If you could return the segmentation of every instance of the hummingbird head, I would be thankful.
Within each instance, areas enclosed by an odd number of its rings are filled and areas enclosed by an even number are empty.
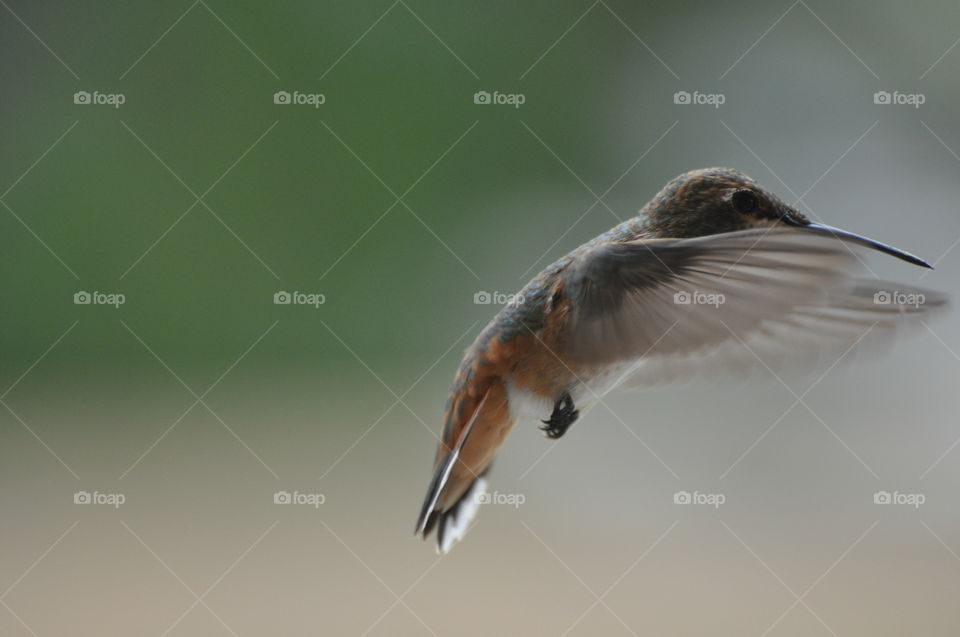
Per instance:
[[[656,238],[690,238],[762,227],[793,227],[875,249],[916,265],[932,268],[928,263],[906,252],[874,240],[830,226],[813,222],[801,212],[758,184],[746,174],[732,168],[706,168],[685,173],[671,180],[642,210],[645,230]]]
[[[807,217],[772,193],[760,186],[746,174],[732,168],[706,168],[685,173],[670,181],[641,212],[646,218],[646,228],[659,238],[688,238],[782,224],[799,226],[809,224]]]

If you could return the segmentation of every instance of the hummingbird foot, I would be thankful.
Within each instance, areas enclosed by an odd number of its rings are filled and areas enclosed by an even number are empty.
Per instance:
[[[558,439],[564,435],[569,428],[579,418],[579,412],[575,407],[571,397],[569,393],[565,393],[554,405],[552,413],[549,420],[541,421],[547,426],[539,428],[546,432],[546,436],[551,439]]]

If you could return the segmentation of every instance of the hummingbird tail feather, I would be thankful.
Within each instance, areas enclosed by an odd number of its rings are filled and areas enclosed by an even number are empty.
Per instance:
[[[444,512],[434,511],[430,516],[429,526],[437,525],[437,554],[446,554],[453,545],[465,536],[477,514],[479,508],[487,489],[486,471],[480,477],[476,478],[457,502]],[[429,528],[423,535],[429,534]]]
[[[472,475],[473,479],[464,487],[465,480],[461,477],[455,477],[451,480],[454,468],[489,394],[485,394],[476,407],[471,417],[458,436],[457,442],[446,452],[438,463],[417,522],[416,533],[426,538],[434,528],[439,525],[437,534],[438,552],[446,553],[455,542],[463,537],[480,504],[480,498],[486,488],[486,482],[483,478],[490,466],[478,475],[467,469]],[[450,487],[456,489],[451,493],[456,494],[462,488],[461,495],[451,504],[443,503],[442,498],[451,498]]]

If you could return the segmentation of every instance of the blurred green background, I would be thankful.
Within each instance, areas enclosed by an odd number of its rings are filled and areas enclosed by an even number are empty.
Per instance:
[[[958,323],[949,315],[885,351],[817,377],[789,380],[794,395],[768,374],[727,386],[700,385],[612,397],[561,443],[547,443],[530,423],[517,427],[493,474],[492,489],[525,497],[523,506],[487,505],[467,540],[441,561],[411,533],[429,472],[446,393],[461,352],[497,310],[474,295],[512,293],[548,262],[634,213],[668,180],[686,170],[713,165],[735,166],[824,221],[886,241],[936,262],[932,275],[879,256],[870,263],[878,275],[955,293],[960,292],[960,120],[960,7],[950,2],[484,2],[331,2],[35,3],[7,0],[0,11],[1,202],[0,425],[0,633],[12,635],[364,635],[604,634],[845,635],[955,634],[960,576]],[[720,509],[673,504],[680,490],[725,494]],[[874,492],[923,493],[922,507],[875,505]],[[274,504],[280,491],[324,495],[320,506]],[[724,96],[721,107],[674,103],[677,91]],[[77,292],[123,294],[123,305],[74,304]],[[320,306],[273,303],[280,291],[324,295]],[[73,503],[77,492],[124,495],[122,506]],[[923,96],[922,106],[874,103],[876,91]],[[78,91],[123,96],[123,105],[74,103]],[[478,91],[523,96],[523,105],[474,103]],[[277,92],[323,95],[322,105],[274,103]]]

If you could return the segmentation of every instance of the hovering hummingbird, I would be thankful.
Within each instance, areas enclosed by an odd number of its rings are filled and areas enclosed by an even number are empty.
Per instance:
[[[490,322],[464,354],[446,406],[445,423],[430,482],[415,531],[425,538],[436,529],[438,551],[445,552],[465,533],[478,508],[493,458],[517,419],[541,420],[547,438],[560,439],[586,409],[623,382],[640,386],[691,376],[694,372],[724,374],[772,359],[791,361],[813,351],[847,351],[870,334],[888,333],[905,320],[946,304],[946,297],[934,292],[852,276],[860,259],[856,246],[865,246],[929,269],[933,266],[907,252],[847,231],[816,223],[744,174],[728,167],[691,171],[672,180],[635,216],[574,250],[539,273]]]

